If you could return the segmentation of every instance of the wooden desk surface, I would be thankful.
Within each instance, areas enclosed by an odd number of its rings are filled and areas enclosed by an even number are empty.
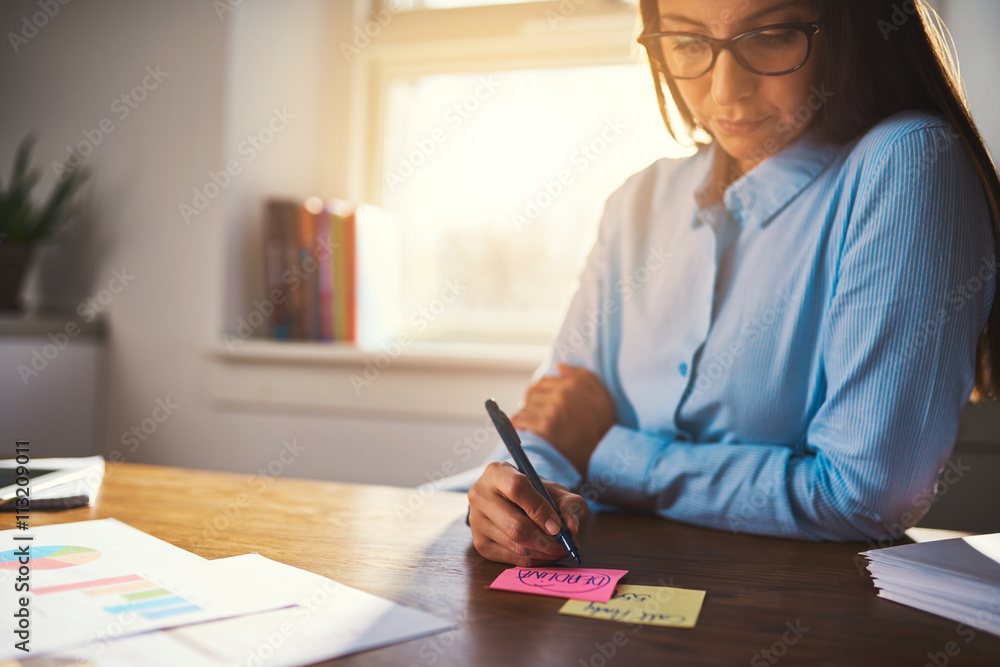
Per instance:
[[[878,598],[862,562],[854,557],[865,544],[810,543],[728,534],[639,515],[601,514],[591,516],[581,529],[579,544],[587,566],[629,569],[626,584],[665,584],[708,591],[697,626],[691,630],[634,625],[559,615],[562,599],[494,591],[484,588],[506,567],[483,559],[474,550],[465,520],[465,494],[440,493],[424,498],[411,489],[261,477],[130,464],[109,465],[101,495],[94,507],[54,513],[31,512],[31,526],[112,517],[209,559],[256,551],[270,558],[319,573],[356,588],[458,621],[456,630],[343,658],[329,664],[419,667],[434,665],[565,665],[570,666],[791,664],[922,666],[926,664],[949,665],[1000,665],[1000,638],[961,629],[953,622]],[[14,526],[14,516],[0,513],[0,530]]]

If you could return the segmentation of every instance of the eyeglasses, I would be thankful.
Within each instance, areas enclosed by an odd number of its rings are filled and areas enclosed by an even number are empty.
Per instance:
[[[727,49],[742,67],[755,74],[767,76],[780,76],[796,71],[805,65],[812,51],[812,39],[819,32],[822,22],[822,17],[811,23],[786,23],[763,26],[727,39],[717,39],[696,33],[678,32],[658,32],[641,34],[637,41],[645,47],[654,66],[676,79],[694,79],[702,76],[712,69],[722,49]]]

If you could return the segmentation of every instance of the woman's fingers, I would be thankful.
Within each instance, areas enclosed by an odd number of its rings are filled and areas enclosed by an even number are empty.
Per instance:
[[[559,363],[557,368],[560,375],[543,377],[529,387],[525,395],[524,406],[514,415],[512,422],[515,428],[534,433],[556,448],[584,476],[594,451],[616,420],[616,407],[613,398],[599,377],[588,369]]]
[[[488,515],[474,511],[470,513],[470,526],[473,526],[473,538],[475,547],[480,554],[491,560],[508,563],[524,567],[532,567],[553,562],[565,556],[565,552],[557,545],[549,543],[554,541],[540,533],[530,538],[528,542],[543,547],[543,551],[518,541],[508,533],[508,529],[502,529],[492,521]]]
[[[471,498],[475,493],[476,499],[470,499],[470,503],[476,501],[484,508],[490,508],[495,511],[488,514],[495,523],[509,531],[520,530],[527,533],[530,523],[551,536],[559,531],[559,517],[556,511],[534,488],[528,478],[510,464],[503,462],[494,462],[489,465],[479,480],[469,492]],[[526,514],[529,521],[523,520]],[[504,521],[497,521],[502,517]]]
[[[547,483],[546,485],[562,516],[574,537],[578,534],[580,523],[589,515],[589,506],[583,497],[570,491],[561,485],[553,483]]]
[[[514,467],[506,463],[495,462],[490,465],[469,492],[470,511],[469,520],[475,547],[480,554],[491,560],[528,566],[551,562],[566,556],[564,548],[553,536],[560,530],[560,517],[547,501],[532,487],[529,480]],[[579,521],[587,512],[586,502],[560,485],[546,481],[547,487],[573,534],[578,530]]]
[[[521,411],[512,417],[511,422],[514,427],[519,430],[532,432],[550,442],[552,441],[552,434],[549,428],[551,423],[549,420],[535,413],[527,411]]]

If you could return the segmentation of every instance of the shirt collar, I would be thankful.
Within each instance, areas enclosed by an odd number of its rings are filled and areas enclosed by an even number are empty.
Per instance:
[[[741,227],[756,226],[763,227],[781,210],[813,181],[839,151],[842,147],[822,141],[816,128],[810,128],[791,144],[772,156],[764,160],[732,183],[724,192],[723,201],[725,208]],[[715,140],[707,150],[707,166],[703,168],[705,172],[694,195],[699,210],[714,206],[711,190],[725,163],[716,159],[721,149]],[[701,224],[701,216],[695,216],[695,225]]]

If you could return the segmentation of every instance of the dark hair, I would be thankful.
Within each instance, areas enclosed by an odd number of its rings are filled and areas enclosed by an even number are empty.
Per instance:
[[[1000,177],[969,111],[939,18],[924,0],[821,0],[825,37],[821,68],[823,82],[828,82],[833,94],[812,120],[828,140],[842,145],[859,136],[890,115],[906,109],[928,110],[946,117],[973,161],[988,200],[994,231],[995,274],[1000,264]],[[974,400],[1000,398],[1000,280],[996,285],[990,318],[978,341]],[[693,142],[696,123],[670,76],[662,76],[670,91],[670,100],[664,94],[659,73],[651,65],[658,102],[667,129],[676,140]],[[658,0],[640,0],[641,15],[645,31],[659,30]],[[675,122],[681,122],[686,136],[680,136]],[[673,103],[675,116],[672,120],[668,102]]]

